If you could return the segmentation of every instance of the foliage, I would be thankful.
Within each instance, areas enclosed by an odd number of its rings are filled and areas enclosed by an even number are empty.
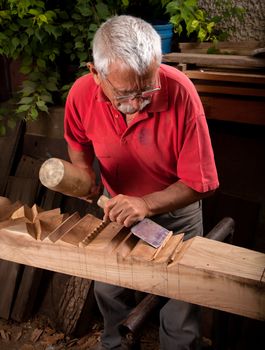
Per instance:
[[[194,36],[196,41],[204,42],[205,41],[215,42],[221,40],[225,40],[229,34],[225,31],[220,29],[223,23],[229,21],[232,17],[242,20],[244,13],[244,9],[241,7],[233,5],[231,0],[214,0],[218,15],[211,18],[204,9],[200,7],[197,0],[178,0],[172,1],[162,0],[167,12],[170,16],[170,21],[174,26],[174,31],[180,36],[184,30],[188,38],[189,37]]]
[[[91,59],[91,42],[95,32],[101,23],[115,13],[123,10],[128,4],[129,0],[122,0],[118,1],[110,0],[106,1],[78,0],[0,0],[0,54],[10,59],[20,59],[21,65],[20,71],[25,75],[22,88],[16,95],[16,115],[15,119],[36,120],[40,112],[48,112],[49,104],[62,102],[77,75],[81,75],[85,73],[86,62]],[[0,112],[0,133],[5,133],[5,126]],[[68,70],[71,65],[80,69],[73,69],[74,72]],[[9,127],[15,123],[9,120]]]
[[[188,37],[195,35],[196,40],[203,41],[215,41],[225,37],[225,33],[216,32],[217,25],[232,17],[242,18],[244,12],[242,8],[233,6],[230,0],[215,0],[216,5],[220,10],[220,15],[212,18],[208,17],[206,11],[199,7],[197,0],[150,0],[144,1],[136,0],[0,0],[0,55],[4,55],[11,61],[19,58],[21,65],[20,71],[26,76],[21,88],[13,98],[15,113],[9,112],[8,120],[4,118],[4,110],[0,108],[0,135],[5,133],[6,127],[14,126],[17,119],[36,120],[40,112],[48,113],[49,107],[53,104],[63,103],[74,80],[79,76],[87,72],[86,64],[91,58],[91,43],[95,32],[101,23],[114,14],[127,13],[141,17],[151,22],[157,19],[169,21],[174,25],[175,31],[180,36],[185,30]]]
[[[165,11],[164,4],[164,0],[130,0],[128,1],[128,5],[126,8],[126,13],[134,16],[139,17],[153,24],[157,24],[165,22],[168,22],[169,18],[169,16]]]

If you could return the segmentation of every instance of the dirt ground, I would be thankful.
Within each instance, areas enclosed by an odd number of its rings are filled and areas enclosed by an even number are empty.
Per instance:
[[[91,325],[91,329],[88,334],[80,338],[70,337],[54,329],[47,318],[38,316],[24,323],[19,323],[12,321],[8,321],[0,318],[0,350],[68,350],[66,349],[75,350],[89,350],[99,339],[102,328],[102,324],[98,321]],[[141,346],[142,350],[159,350],[157,325],[150,323],[147,327],[145,334],[141,339]]]

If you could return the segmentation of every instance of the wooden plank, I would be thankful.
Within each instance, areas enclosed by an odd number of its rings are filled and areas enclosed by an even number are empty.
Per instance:
[[[20,135],[22,131],[22,123],[18,123],[15,129],[9,130],[5,136],[0,137],[0,147],[1,151],[0,154],[0,163],[1,167],[0,176],[0,195],[4,194],[7,183],[8,177],[10,174],[11,169],[15,155],[19,140]]]
[[[11,312],[11,308],[13,300],[13,295],[14,297],[17,282],[19,279],[19,274],[21,271],[21,265],[7,261],[5,261],[0,259],[0,286],[1,284],[0,293],[0,317],[5,319],[9,318]]]
[[[53,139],[64,139],[64,107],[51,107],[49,110],[49,114],[45,113],[41,113],[36,121],[30,121],[26,123],[26,135],[30,135],[39,136],[45,137]]]
[[[38,193],[39,188],[40,186],[39,181],[40,180],[31,178],[23,177],[9,176],[6,191],[6,196],[12,200],[12,201],[16,201],[18,200],[25,204],[32,205],[35,203],[35,199]]]
[[[191,79],[198,80],[216,81],[227,82],[234,82],[246,84],[265,84],[265,75],[263,74],[251,74],[231,72],[206,71],[194,70],[187,70],[183,72],[186,75]]]
[[[210,66],[221,67],[254,68],[265,68],[265,59],[261,58],[255,58],[247,56],[228,55],[206,54],[184,53],[177,53],[174,52],[163,55],[163,63],[178,63],[195,64],[199,66]]]
[[[32,272],[36,269],[26,267],[12,263],[10,263],[10,275],[6,275],[5,287],[10,290],[10,294],[9,298],[2,294],[2,290],[0,290],[0,297],[9,309],[9,315],[13,304],[16,308],[13,314],[17,317],[29,316],[29,310],[32,310],[40,283],[40,278],[37,277],[38,271]],[[38,171],[36,170],[40,165],[40,161],[32,158],[22,156],[18,165],[14,176],[8,178],[8,182],[5,194],[13,201],[20,201],[31,206],[35,203],[39,188]],[[24,218],[27,221],[33,221],[33,217],[34,213],[27,206]],[[30,223],[22,223],[22,230],[23,226],[27,232],[29,229],[35,240],[35,232],[33,229],[32,225],[26,226]],[[19,286],[16,284],[21,273],[22,275]],[[0,265],[0,271],[6,267],[1,265]],[[29,292],[32,288],[31,298],[29,298]],[[18,216],[24,214],[16,212]],[[23,221],[23,217],[16,219]],[[12,278],[11,275],[18,276]],[[20,300],[16,300],[18,296]]]
[[[200,93],[200,97],[204,107],[207,119],[211,119],[229,121],[252,124],[261,125],[265,125],[265,99],[251,98],[253,99],[247,97],[239,99],[238,97],[234,96],[225,97],[221,95],[212,95]]]
[[[21,265],[2,260],[0,260],[0,287],[1,285],[0,294],[0,317],[7,319],[9,318],[14,294],[15,296],[15,287],[19,278],[19,274],[21,270]],[[21,202],[12,203],[7,197],[0,197],[0,228],[11,226],[13,221],[17,223],[20,219],[16,220],[10,219],[17,209],[21,207]]]
[[[181,248],[171,264],[143,260],[139,262],[132,260],[127,253],[124,258],[117,259],[117,254],[111,253],[105,249],[95,249],[94,241],[85,248],[77,247],[59,240],[55,244],[48,240],[42,242],[35,240],[29,235],[14,230],[4,229],[0,231],[0,258],[67,274],[116,284],[138,290],[181,300],[257,319],[265,320],[265,284],[261,280],[263,275],[265,263],[265,254],[200,237],[193,238],[182,243]],[[170,239],[167,244],[171,244]]]
[[[220,41],[214,45],[214,44],[210,42],[209,43],[205,42],[199,43],[197,42],[179,43],[179,45],[181,52],[198,53],[207,53],[207,49],[214,47],[220,51],[220,53],[228,54],[245,55],[253,55],[253,51],[264,46],[264,42],[254,41],[242,41],[238,42],[228,41]]]
[[[263,302],[258,306],[262,309],[261,313],[265,313],[265,286],[261,281],[262,271],[265,265],[265,254],[255,253],[249,254],[247,250],[236,247],[223,243],[209,240],[209,245],[205,244],[205,240],[198,237],[191,244],[179,261],[179,273],[184,274],[187,278],[180,281],[181,298],[189,299],[191,292],[190,287],[194,285],[190,280],[199,278],[204,271],[212,271],[216,277],[219,275],[214,288],[216,290],[219,285],[223,293],[222,297],[216,293],[209,293],[207,302],[211,303],[212,298],[216,304],[223,304],[222,310],[229,312],[229,306],[227,302],[229,298],[235,298],[235,303],[239,304],[243,315],[250,306],[254,310],[257,300],[249,300],[249,304],[245,304],[241,298],[240,292],[238,286],[232,286],[225,288],[222,279],[224,275],[237,275],[239,284],[243,283],[244,280],[249,278],[256,284],[263,296]],[[199,282],[196,289],[196,298],[203,298],[205,288],[209,287],[211,283],[206,277],[203,287]],[[241,268],[243,263],[246,267],[243,272]],[[214,259],[215,255],[219,259]],[[223,263],[229,261],[229,264]],[[221,299],[226,300],[224,303]]]
[[[12,309],[11,318],[17,322],[21,322],[27,320],[31,316],[34,309],[34,302],[37,298],[37,295],[39,291],[39,287],[41,283],[42,274],[43,270],[38,269],[29,266],[25,266],[22,276],[21,283],[20,282],[18,293],[15,300],[14,305]]]
[[[212,85],[205,83],[204,85],[201,81],[200,83],[195,83],[196,90],[200,93],[219,94],[231,95],[236,96],[246,96],[251,97],[249,96],[260,97],[265,97],[265,89],[260,89],[248,87],[230,86],[216,85]]]
[[[15,211],[21,207],[22,205],[22,203],[18,201],[17,201],[14,203],[13,203],[6,197],[0,197],[1,198],[0,211],[0,228],[1,226],[1,225],[5,220],[9,220]],[[3,200],[6,199],[7,201]]]
[[[46,159],[52,157],[56,157],[66,159],[68,159],[67,148],[66,140],[62,139],[50,138],[42,136],[34,135],[26,135],[24,136],[23,153],[33,157],[37,157],[42,159]]]
[[[36,159],[32,157],[26,155],[22,155],[22,156],[16,170],[16,177],[31,178],[38,179],[39,177],[39,171],[41,166],[43,162],[39,159]]]

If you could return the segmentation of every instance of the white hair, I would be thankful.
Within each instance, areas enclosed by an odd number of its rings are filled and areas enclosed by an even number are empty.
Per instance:
[[[98,28],[93,40],[93,58],[95,67],[98,71],[100,73],[106,76],[108,73],[109,65],[116,62],[118,60],[122,62],[128,67],[132,68],[136,73],[140,75],[144,74],[150,65],[155,62],[159,65],[162,59],[161,40],[160,36],[150,24],[139,18],[122,14],[121,16],[115,16],[109,19]]]

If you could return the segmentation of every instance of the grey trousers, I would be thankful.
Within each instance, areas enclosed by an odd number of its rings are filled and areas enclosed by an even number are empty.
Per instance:
[[[200,308],[196,305],[191,304],[182,301],[170,299],[160,310],[160,326],[159,330],[160,346],[160,350],[190,350],[192,345],[200,335]],[[95,282],[94,290],[99,309],[104,319],[104,329],[101,338],[102,344],[108,349],[112,350],[120,348],[121,338],[119,331],[119,325],[128,315],[135,305],[134,291],[121,287],[99,282]],[[152,217],[152,219],[161,225],[172,231],[176,234],[181,232],[185,233],[185,240],[196,235],[203,235],[202,213],[201,200],[188,206],[165,214]]]

